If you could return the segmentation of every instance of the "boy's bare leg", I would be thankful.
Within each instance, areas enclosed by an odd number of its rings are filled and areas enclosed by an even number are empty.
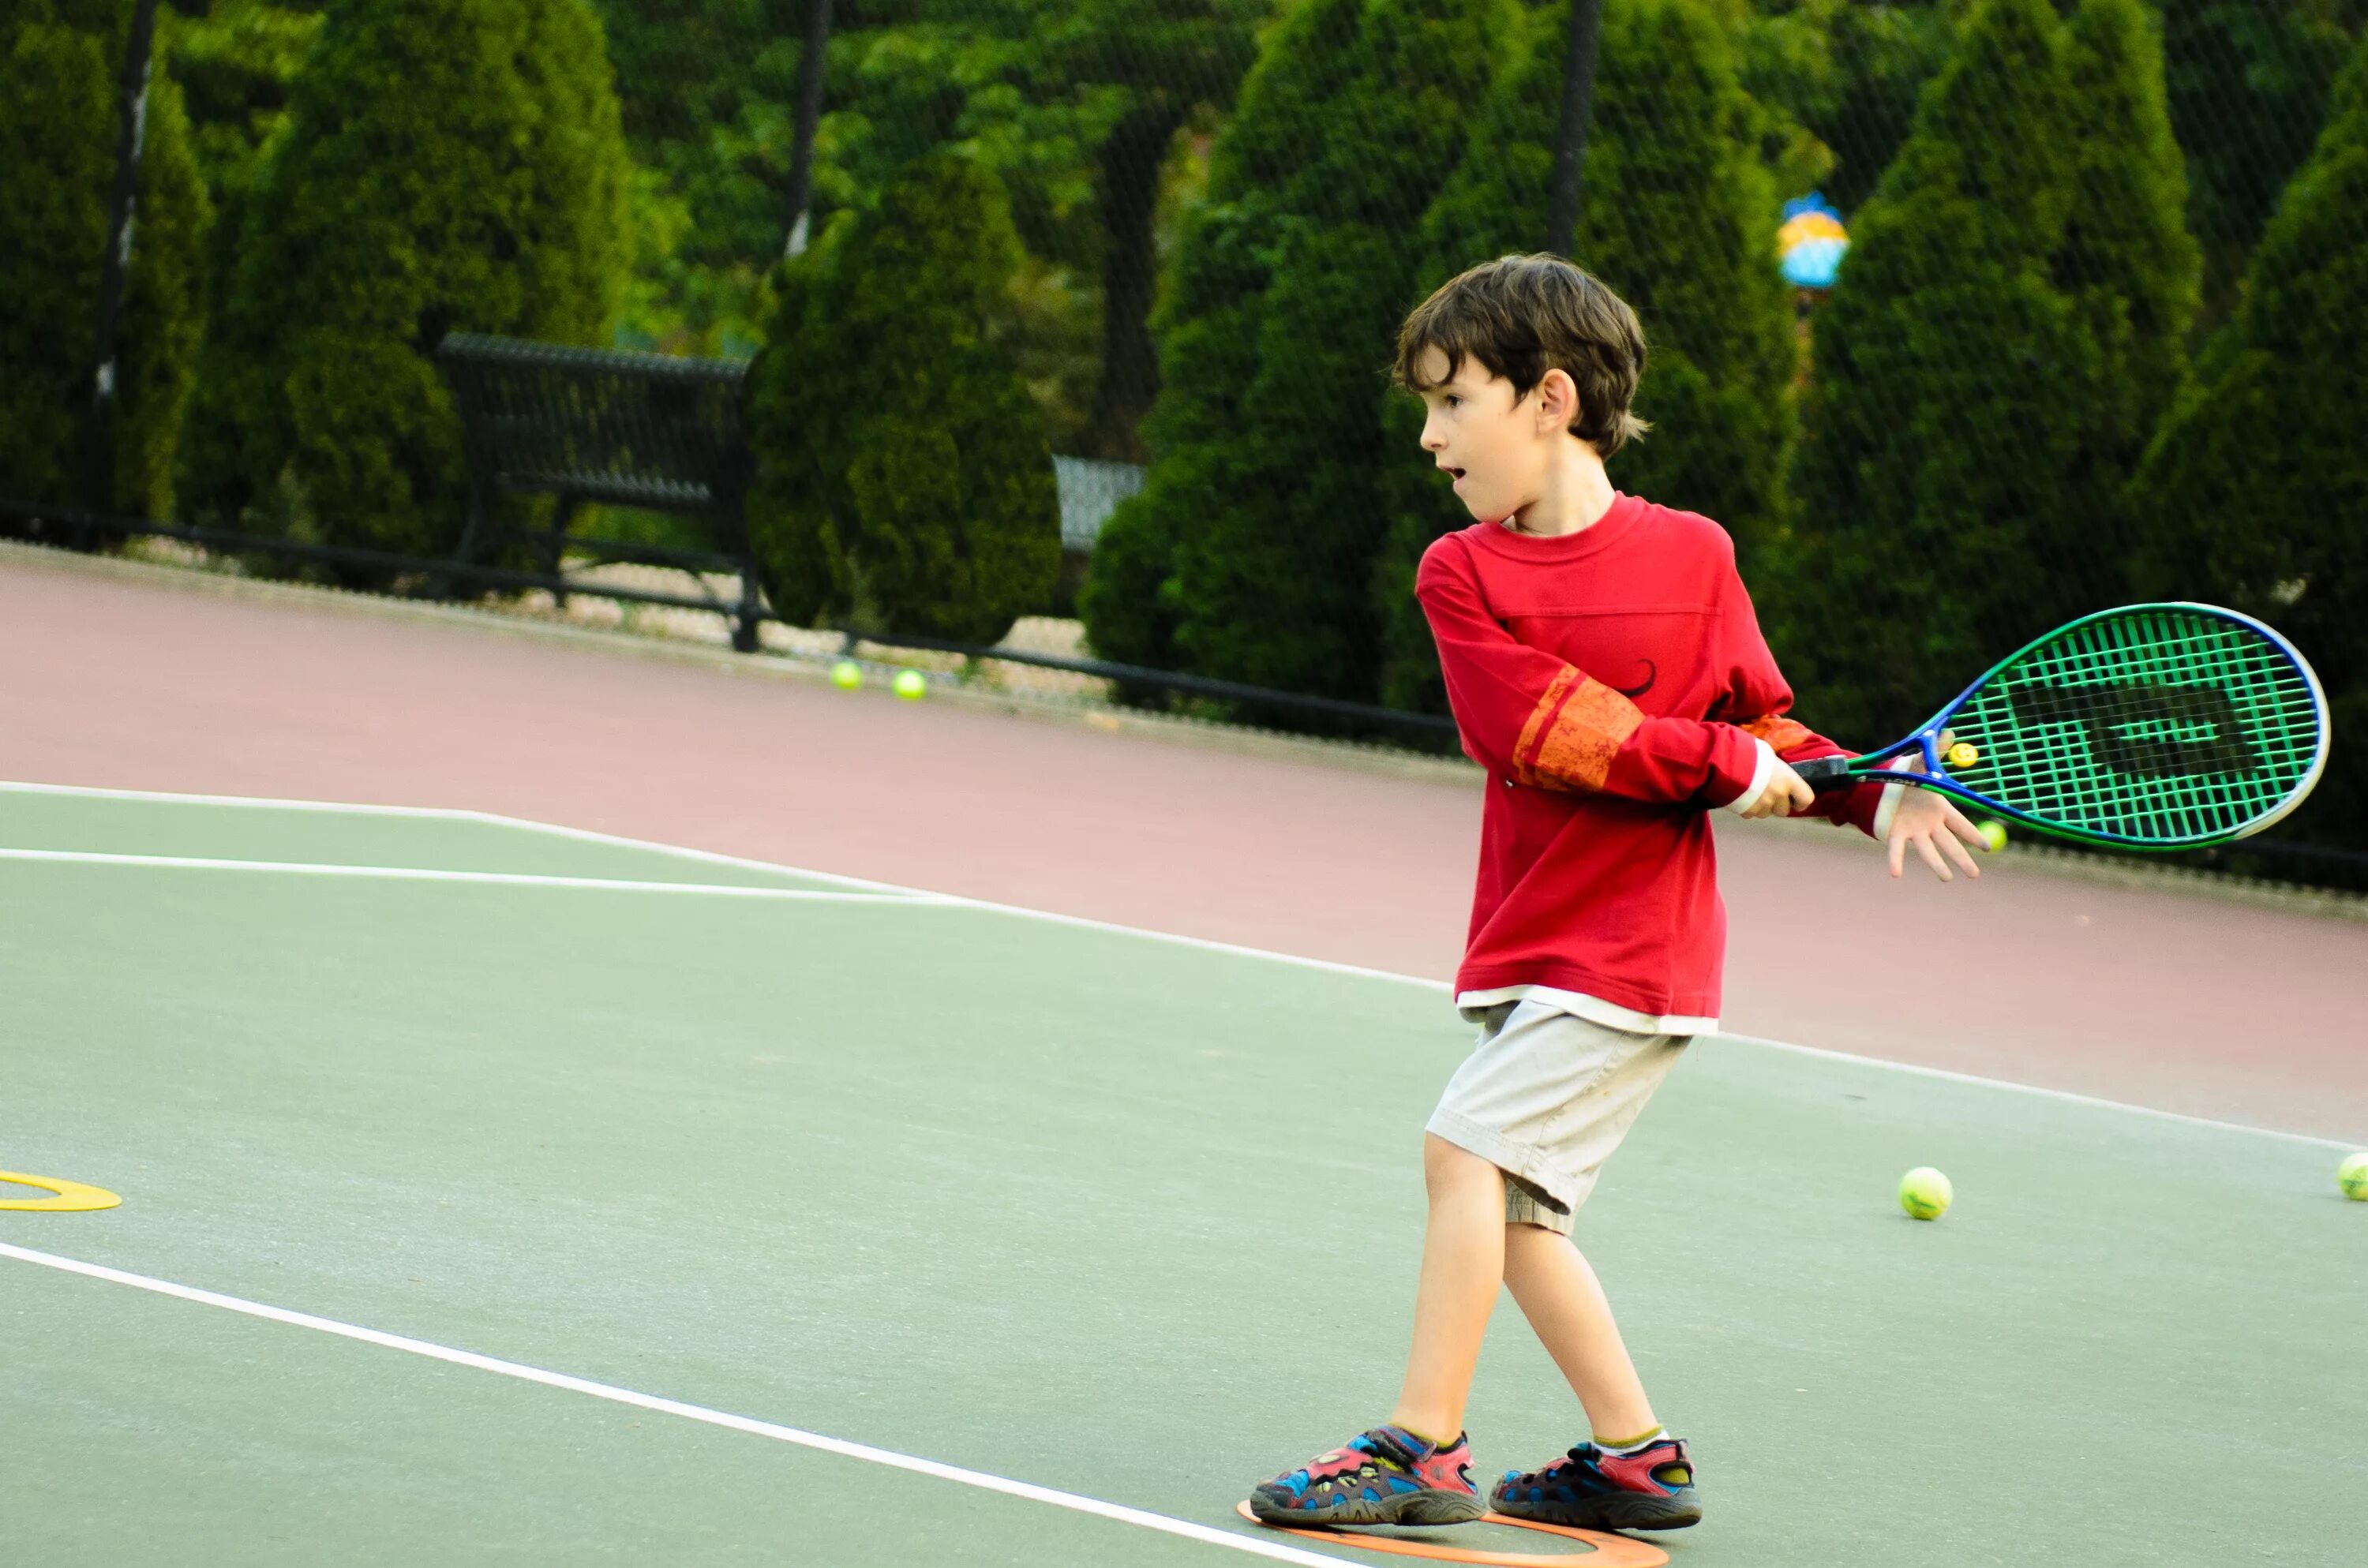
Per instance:
[[[1401,1395],[1389,1421],[1433,1442],[1451,1443],[1463,1430],[1464,1408],[1486,1328],[1504,1274],[1506,1236],[1504,1176],[1495,1165],[1433,1134],[1425,1134],[1425,1172],[1429,1208],[1417,1299],[1413,1343]]]
[[[1595,1435],[1616,1442],[1648,1434],[1659,1427],[1595,1272],[1566,1237],[1538,1226],[1520,1223],[1504,1226],[1503,1277],[1523,1313],[1583,1404]]]

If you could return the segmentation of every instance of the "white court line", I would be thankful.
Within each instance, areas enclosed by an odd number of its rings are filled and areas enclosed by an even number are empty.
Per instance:
[[[1324,1568],[1338,1568],[1343,1560],[1175,1517],[588,1380],[0,1242],[0,1256],[464,1367],[985,1490],[1282,1562]]]
[[[825,890],[569,877],[553,875],[188,857],[132,855],[82,851],[0,848],[0,861],[22,861],[156,869],[254,872],[300,876],[648,892],[785,901],[951,905],[960,902],[925,894],[832,889]]]
[[[0,791],[311,812],[467,821],[660,854],[704,863],[803,876],[1001,913],[1052,924],[1122,934],[1201,949],[1265,960],[1325,971],[1407,984],[1444,994],[1452,990],[1446,982],[1110,922],[788,867],[771,862],[465,809],[345,804],[264,798],[145,791],[0,781]],[[2039,1085],[1749,1036],[1722,1033],[1721,1038],[1769,1049],[2193,1126],[2340,1150],[2351,1150],[2355,1144],[2324,1137],[2196,1116]]]

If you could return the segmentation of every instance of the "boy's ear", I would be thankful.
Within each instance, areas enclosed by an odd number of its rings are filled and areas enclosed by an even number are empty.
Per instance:
[[[1579,400],[1575,382],[1566,371],[1555,367],[1546,371],[1536,390],[1541,434],[1564,431],[1570,428],[1579,414]]]

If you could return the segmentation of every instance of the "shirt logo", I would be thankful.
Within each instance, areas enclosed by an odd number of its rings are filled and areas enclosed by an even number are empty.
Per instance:
[[[1646,675],[1642,683],[1634,687],[1614,687],[1613,688],[1633,700],[1640,698],[1652,688],[1657,677],[1657,667],[1653,660],[1642,659],[1637,662],[1646,669]]]

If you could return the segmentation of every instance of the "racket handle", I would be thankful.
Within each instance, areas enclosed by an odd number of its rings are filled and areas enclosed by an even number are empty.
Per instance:
[[[1850,757],[1832,756],[1790,764],[1794,772],[1816,791],[1821,793],[1852,787],[1860,780],[1850,772]]]

